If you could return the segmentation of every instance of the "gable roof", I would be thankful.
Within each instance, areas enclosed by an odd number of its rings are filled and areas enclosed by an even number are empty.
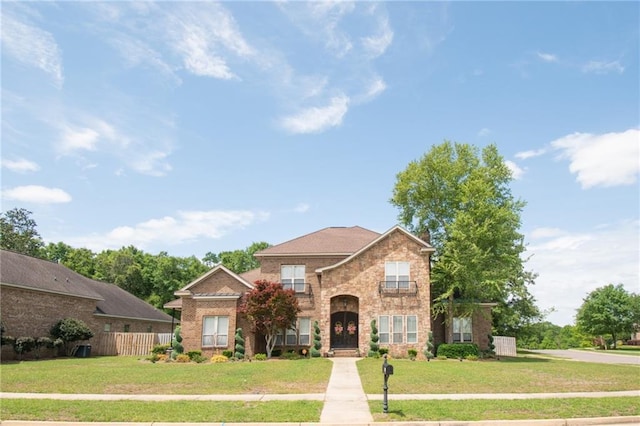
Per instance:
[[[351,227],[328,227],[320,230],[294,239],[265,249],[254,254],[255,257],[281,256],[316,255],[350,255],[380,236],[377,232],[371,231],[358,226]]]
[[[172,322],[170,316],[114,284],[105,283],[85,277],[60,264],[5,250],[0,250],[0,284],[20,288],[81,298],[91,299],[96,301],[95,315],[119,317],[151,321]]]
[[[383,234],[378,234],[379,237],[370,242],[348,257],[335,264],[316,269],[316,273],[322,273],[323,271],[333,269],[350,261],[376,244],[390,235],[395,232],[400,232],[419,244],[423,245],[422,251],[430,253],[435,252],[435,249],[428,243],[414,235],[400,226],[395,226]]]
[[[192,294],[191,293],[190,289],[205,280],[212,275],[216,273],[221,272],[225,273],[229,275],[245,286],[249,289],[254,289],[253,285],[248,281],[227,268],[221,264],[218,264],[206,273],[197,278],[188,284],[184,287],[174,293],[174,295],[179,296]]]

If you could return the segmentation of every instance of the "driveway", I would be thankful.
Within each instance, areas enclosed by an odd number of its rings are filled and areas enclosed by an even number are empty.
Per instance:
[[[564,358],[579,361],[612,364],[628,364],[640,366],[640,357],[631,355],[613,354],[609,354],[603,351],[594,352],[596,351],[568,350],[530,350],[532,352],[543,355],[547,355],[553,357]]]

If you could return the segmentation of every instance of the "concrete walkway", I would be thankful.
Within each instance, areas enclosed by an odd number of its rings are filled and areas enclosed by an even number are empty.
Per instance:
[[[373,418],[370,411],[367,398],[363,390],[360,378],[357,370],[355,358],[332,358],[333,364],[332,372],[326,392],[324,405],[320,421],[322,423],[331,423],[360,424],[373,422]]]

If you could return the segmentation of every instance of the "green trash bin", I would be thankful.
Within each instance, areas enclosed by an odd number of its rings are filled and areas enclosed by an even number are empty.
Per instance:
[[[86,344],[88,345],[78,345],[78,347],[75,353],[75,357],[86,358],[86,357],[90,357],[91,353],[91,345]]]

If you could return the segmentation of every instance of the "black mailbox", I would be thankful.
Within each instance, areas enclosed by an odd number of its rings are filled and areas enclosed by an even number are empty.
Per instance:
[[[390,364],[385,364],[387,365],[383,365],[383,374],[387,376],[389,375],[393,375],[393,366]]]

